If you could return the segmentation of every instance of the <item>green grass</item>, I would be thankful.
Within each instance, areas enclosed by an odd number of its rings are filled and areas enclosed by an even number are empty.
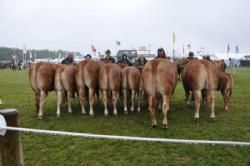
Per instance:
[[[123,114],[121,105],[119,106],[118,117],[110,116],[104,118],[102,106],[95,105],[95,118],[81,115],[78,100],[74,98],[73,105],[73,115],[67,114],[65,106],[62,111],[62,115],[60,119],[56,119],[56,98],[54,92],[50,93],[46,100],[45,109],[45,118],[42,120],[37,120],[35,110],[34,97],[28,81],[28,71],[14,72],[7,70],[0,70],[0,98],[5,103],[0,105],[0,109],[7,108],[17,108],[20,112],[20,118],[21,126],[31,128],[69,131],[91,133],[134,136],[167,138],[188,139],[223,140],[246,141],[250,141],[250,108],[249,104],[250,92],[250,68],[238,68],[235,73],[235,83],[228,113],[223,112],[223,104],[221,95],[217,92],[216,101],[216,123],[209,123],[209,112],[208,107],[202,104],[200,122],[198,126],[193,120],[194,110],[194,104],[187,108],[184,99],[184,93],[181,82],[179,82],[172,101],[171,110],[169,113],[169,130],[164,130],[159,127],[155,128],[151,128],[150,117],[144,102],[142,113],[130,113],[126,115]],[[168,143],[153,143],[111,140],[95,139],[85,139],[73,137],[61,136],[42,135],[27,133],[21,133],[24,152],[24,159],[25,165],[85,165],[245,165],[250,158],[250,147],[241,147],[202,145],[172,144]],[[162,119],[162,115],[160,111],[158,113],[158,123],[160,126]]]

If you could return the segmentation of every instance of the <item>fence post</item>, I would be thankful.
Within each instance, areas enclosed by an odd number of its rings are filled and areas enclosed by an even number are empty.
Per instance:
[[[23,160],[23,154],[21,142],[19,132],[17,131],[7,131],[5,135],[6,136],[0,136],[0,152],[1,156],[0,157],[2,160],[2,165],[5,166],[22,166],[24,165]],[[16,109],[2,109],[4,110],[0,110],[0,114],[5,118],[7,125],[8,126],[19,127],[18,112]]]

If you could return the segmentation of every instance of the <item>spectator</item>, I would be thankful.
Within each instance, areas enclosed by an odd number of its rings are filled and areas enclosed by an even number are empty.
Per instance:
[[[146,58],[142,55],[140,55],[138,59],[135,61],[135,65],[137,66],[141,65],[145,65],[147,62]]]
[[[105,56],[106,54],[105,58],[101,59],[101,61],[105,61],[111,63],[115,63],[115,59],[111,56],[111,51],[109,49],[105,51]]]
[[[84,56],[85,59],[92,59],[92,56],[90,54],[86,54],[88,55]]]
[[[133,65],[132,64],[128,59],[127,55],[125,54],[123,54],[121,59],[116,63],[119,64],[127,64],[129,66]]]
[[[155,58],[167,58],[165,52],[163,48],[159,48],[157,51],[157,57]]]
[[[61,64],[76,64],[75,60],[74,62],[74,57],[73,53],[68,53],[68,54],[66,58],[62,60]]]

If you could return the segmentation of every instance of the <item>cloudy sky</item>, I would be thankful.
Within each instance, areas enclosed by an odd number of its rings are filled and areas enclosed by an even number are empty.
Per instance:
[[[57,49],[65,49],[73,51],[79,51],[83,53],[91,52],[91,47],[92,43],[96,47],[99,52],[109,48],[113,51],[117,51],[116,40],[121,42],[121,48],[137,48],[141,46],[151,46],[153,52],[158,47],[165,47],[170,53],[172,46],[172,30],[176,35],[176,49],[181,53],[183,45],[190,43],[194,50],[203,47],[207,50],[212,51],[225,51],[229,42],[231,51],[235,52],[235,45],[239,45],[240,52],[250,52],[250,0],[187,0],[189,1],[180,0],[78,0],[0,0],[0,46],[17,47],[21,48],[25,45],[28,48],[32,48],[41,49],[46,48],[54,50]]]

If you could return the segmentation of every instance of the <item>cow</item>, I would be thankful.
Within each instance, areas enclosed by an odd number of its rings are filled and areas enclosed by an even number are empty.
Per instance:
[[[98,92],[98,80],[100,64],[98,64],[103,62],[98,62],[91,59],[86,59],[86,60],[79,62],[76,66],[76,72],[75,76],[77,88],[77,90],[79,94],[79,98],[81,106],[82,114],[86,114],[85,108],[86,96],[86,91],[88,87],[88,92],[90,108],[89,115],[92,117],[94,117],[94,109],[93,111],[95,97],[95,93]]]
[[[43,112],[45,101],[45,99],[48,94],[48,92],[54,90],[54,81],[57,65],[46,62],[40,62],[35,64],[34,65],[33,63],[29,69],[29,80],[30,84],[35,96],[36,109],[37,113],[38,119],[42,119],[43,117]]]
[[[74,96],[76,90],[75,71],[76,70],[74,65],[65,65],[61,64],[63,65],[58,65],[55,75],[55,89],[57,97],[57,116],[59,119],[60,115],[60,105],[61,105],[64,98],[66,96],[68,111],[70,113],[72,113],[71,103],[71,99],[73,95]]]
[[[218,90],[220,90],[224,100],[224,111],[228,111],[228,106],[230,98],[232,94],[233,80],[233,79],[232,75],[228,73],[220,72],[219,75],[219,79]]]
[[[168,128],[168,124],[167,115],[169,109],[169,105],[177,83],[177,68],[175,63],[170,62],[170,60],[162,58],[157,58],[150,61],[145,65],[143,69],[142,74],[144,89],[148,96],[148,102],[149,106],[148,107],[151,114],[151,121],[152,127],[156,127],[157,123],[155,115],[157,104],[157,96],[161,95],[163,102],[162,106],[163,118],[162,127],[164,128]]]
[[[99,87],[102,94],[104,106],[104,115],[107,116],[108,116],[108,107],[107,109],[108,103],[108,97],[112,96],[113,112],[114,115],[117,116],[117,106],[116,106],[118,98],[119,98],[119,92],[121,84],[121,68],[116,64],[111,63],[107,63],[99,62],[100,66],[99,75],[99,80],[98,78],[99,83]]]
[[[188,62],[185,66],[182,72],[182,81],[185,92],[186,99],[189,100],[190,96],[190,90],[194,96],[195,104],[195,112],[194,119],[198,122],[200,116],[199,115],[200,105],[202,97],[202,90],[205,90],[207,94],[207,98],[209,106],[211,107],[211,111],[210,118],[213,122],[215,119],[215,114],[214,110],[215,102],[215,92],[216,92],[219,80],[219,72],[216,66],[213,62],[212,62],[205,59],[201,60],[193,60]]]
[[[132,112],[134,112],[135,108],[135,97],[138,96],[138,101],[137,112],[140,112],[140,103],[142,92],[142,81],[140,72],[137,68],[133,67],[126,67],[121,70],[122,75],[122,87],[123,97],[124,109],[124,113],[127,114],[128,112],[127,104],[128,92],[131,91],[131,105],[132,103],[130,110]]]

